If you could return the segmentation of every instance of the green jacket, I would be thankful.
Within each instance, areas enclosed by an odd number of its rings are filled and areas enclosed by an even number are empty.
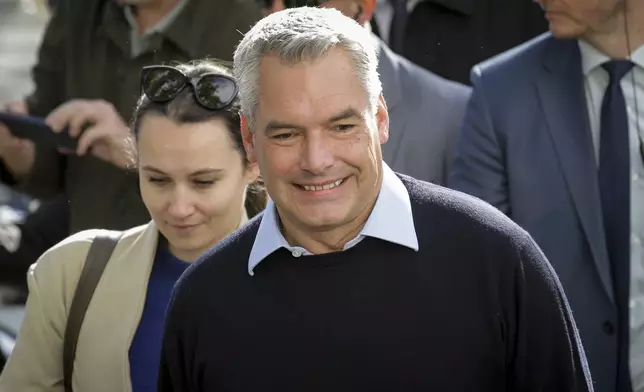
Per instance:
[[[155,34],[147,51],[132,59],[130,52],[130,28],[123,11],[115,0],[63,0],[58,4],[46,30],[39,52],[38,61],[32,72],[36,90],[27,99],[30,115],[45,116],[61,104],[72,99],[102,99],[112,103],[125,121],[129,122],[140,92],[140,69],[146,65],[211,57],[231,61],[234,49],[244,33],[261,17],[260,10],[252,0],[190,0],[165,32]],[[69,200],[71,212],[70,227],[72,233],[91,228],[123,229],[146,223],[150,218],[140,198],[137,173],[129,173],[94,157],[61,156],[57,151],[37,148],[36,162],[32,173],[18,188],[34,197],[45,198],[64,192]]]

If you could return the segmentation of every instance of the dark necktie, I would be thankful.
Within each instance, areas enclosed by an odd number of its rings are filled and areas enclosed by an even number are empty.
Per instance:
[[[617,309],[618,335],[617,392],[632,392],[630,379],[629,362],[629,338],[630,254],[630,154],[628,121],[625,100],[620,83],[622,79],[632,68],[634,64],[628,60],[608,61],[601,66],[609,73],[610,81],[602,102],[601,118],[599,172],[599,183],[602,211],[608,254],[610,261]]]
[[[389,0],[389,1],[393,8],[393,15],[390,27],[389,42],[389,47],[395,52],[402,55],[407,21],[409,14],[407,10],[407,0]]]

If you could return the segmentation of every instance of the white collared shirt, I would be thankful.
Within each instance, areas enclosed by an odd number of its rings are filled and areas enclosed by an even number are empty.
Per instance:
[[[631,58],[635,65],[631,71],[622,79],[621,84],[626,104],[629,124],[631,172],[631,266],[630,311],[630,365],[634,391],[639,392],[644,391],[644,165],[639,150],[638,130],[644,133],[644,44],[633,52]],[[600,65],[611,59],[585,41],[579,41],[582,60],[582,68],[585,79],[585,90],[596,161],[599,162],[601,111],[603,96],[609,84],[609,74]],[[639,137],[644,138],[644,134]]]
[[[398,244],[418,251],[419,247],[414,225],[410,199],[407,190],[402,182],[392,170],[383,162],[383,177],[381,189],[373,209],[363,228],[358,236],[346,243],[343,249],[346,250],[356,245],[366,237],[371,237]],[[280,232],[277,211],[271,199],[264,212],[250,255],[248,263],[248,273],[252,276],[255,267],[272,253],[281,248],[289,250],[294,258],[313,255],[303,247],[291,246]]]

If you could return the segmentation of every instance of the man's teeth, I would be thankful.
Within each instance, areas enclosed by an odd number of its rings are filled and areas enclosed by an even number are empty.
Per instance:
[[[342,184],[344,180],[344,179],[337,180],[339,181],[319,186],[307,185],[302,185],[303,188],[307,191],[317,191],[328,190],[336,187]]]

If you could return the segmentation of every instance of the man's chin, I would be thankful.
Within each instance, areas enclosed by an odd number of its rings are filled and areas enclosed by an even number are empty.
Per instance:
[[[583,34],[583,29],[576,26],[572,26],[568,24],[562,23],[556,23],[550,22],[550,26],[549,28],[551,33],[555,38],[562,39],[579,39]]]
[[[300,217],[301,223],[313,231],[325,231],[334,229],[347,223],[346,216],[337,212],[337,211],[325,213],[318,211],[311,211],[311,212]]]

